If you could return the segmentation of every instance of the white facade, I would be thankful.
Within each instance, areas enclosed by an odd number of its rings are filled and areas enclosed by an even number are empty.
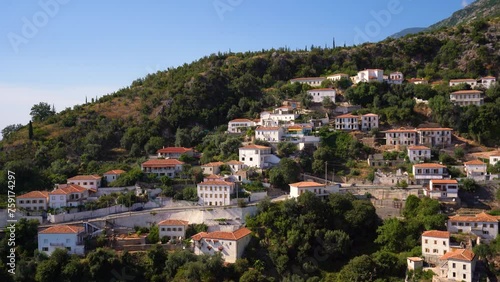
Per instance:
[[[228,132],[231,133],[241,133],[243,129],[244,130],[257,125],[256,124],[254,121],[247,119],[235,119],[228,122]]]
[[[483,212],[472,216],[464,216],[458,215],[450,217],[447,223],[447,228],[449,232],[454,233],[469,233],[474,234],[478,236],[487,241],[493,240],[497,237],[498,233],[498,229],[499,221],[498,217],[493,216]]]
[[[393,129],[385,131],[384,131],[386,138],[386,144],[389,145],[416,145],[417,143],[417,134],[416,130],[400,129]]]
[[[67,249],[69,254],[84,255],[84,226],[57,225],[48,228],[44,230],[38,232],[38,250],[45,253],[49,255],[58,248]]]
[[[441,256],[447,253],[450,249],[450,232],[446,231],[431,230],[429,231],[425,231],[422,235],[422,255],[427,258],[428,257],[432,257],[436,258]]]
[[[327,185],[309,181],[300,182],[289,184],[290,188],[290,195],[289,193],[290,198],[297,198],[302,194],[308,191],[320,197],[327,196],[332,193],[338,193],[340,189],[339,185]]]
[[[480,106],[484,104],[484,97],[482,91],[474,90],[460,90],[462,91],[457,91],[450,93],[450,100],[453,104],[461,106],[465,106],[472,105]]]
[[[445,261],[444,265],[442,265],[439,271],[438,275],[442,278],[447,278],[447,281],[462,281],[469,282],[473,281],[473,277],[475,269],[477,258],[473,252],[467,249],[455,249],[441,256],[440,260]]]
[[[281,127],[267,127],[261,126],[256,128],[255,133],[255,138],[258,140],[262,140],[270,142],[280,142],[282,139],[284,135],[284,129]]]
[[[481,161],[479,160],[473,160],[464,163],[464,169],[466,173],[467,177],[478,181],[483,181],[486,179],[487,169],[487,165]]]
[[[424,191],[424,195],[431,198],[435,199],[454,198],[458,198],[458,184],[457,180],[447,179],[434,179],[430,181],[429,186]]]
[[[194,253],[197,255],[205,254],[209,255],[213,255],[219,252],[226,263],[233,263],[242,256],[246,247],[251,239],[251,231],[244,227],[232,232],[217,231],[213,232],[202,232],[192,236],[194,248]]]
[[[447,168],[443,165],[432,163],[424,163],[420,164],[413,164],[413,174],[417,184],[425,184],[429,183],[433,179],[442,179],[446,176],[448,176]]]
[[[327,79],[334,81],[338,81],[342,79],[349,79],[349,75],[347,74],[342,73],[338,73],[336,74],[335,74],[327,76]]]
[[[404,75],[400,72],[391,72],[388,77],[388,81],[386,81],[390,84],[402,84],[404,80]]]
[[[375,114],[370,113],[361,116],[361,129],[365,131],[368,131],[374,128],[378,128],[379,126],[379,116]]]
[[[180,161],[176,159],[152,159],[142,163],[141,168],[144,173],[150,174],[155,174],[160,177],[163,176],[167,176],[171,178],[175,177],[181,172],[183,168],[184,162]]]
[[[209,174],[207,175],[215,174],[219,174],[220,172],[220,166],[225,164],[222,162],[212,162],[202,165],[201,166],[201,167],[203,174]]]
[[[359,71],[357,75],[352,77],[351,78],[352,82],[356,84],[362,82],[383,82],[384,78],[383,77],[383,70],[379,69],[366,69],[362,71]]]
[[[170,240],[171,239],[183,240],[184,238],[185,240],[186,230],[188,226],[188,222],[189,221],[168,219],[169,220],[165,220],[158,223],[159,233],[159,238],[161,239],[165,237],[166,237]]]
[[[477,80],[473,79],[453,79],[449,81],[449,85],[450,87],[457,86],[463,84],[467,84],[471,86],[471,88],[473,88],[478,85],[477,82]]]
[[[226,165],[228,165],[232,173],[235,173],[243,169],[244,167],[244,163],[236,160],[233,160],[226,162]]]
[[[126,172],[122,170],[112,170],[103,174],[103,178],[107,180],[105,181],[108,183],[110,183],[118,179],[118,177],[122,174]]]
[[[342,115],[335,117],[335,129],[340,130],[350,131],[355,130],[359,130],[359,122],[360,118],[361,117],[350,114],[344,114],[346,115]]]
[[[194,151],[192,148],[178,147],[164,147],[161,149],[157,150],[158,158],[175,159],[181,158],[179,157],[184,154],[191,157],[194,155]]]
[[[25,194],[16,197],[16,204],[17,208],[22,208],[28,211],[40,211],[47,210],[48,207],[49,193],[48,191],[32,191]]]
[[[296,109],[293,108],[289,106],[283,106],[273,110],[272,112],[265,111],[260,113],[260,117],[263,125],[267,126],[277,124],[280,122],[288,122],[293,121],[300,116],[296,113]],[[270,120],[275,121],[275,123],[269,124],[270,123],[265,124],[263,120]]]
[[[409,158],[410,162],[416,163],[421,162],[425,160],[430,160],[431,158],[431,149],[425,146],[409,146],[407,150],[407,154]]]
[[[417,128],[419,139],[419,144],[424,144],[432,147],[434,146],[447,145],[451,145],[452,135],[452,128]]]
[[[313,87],[317,87],[321,86],[321,83],[327,78],[323,77],[309,77],[305,78],[298,78],[292,79],[291,78],[290,83],[294,83],[307,84]]]
[[[267,168],[274,164],[279,163],[279,158],[271,154],[271,147],[256,145],[250,145],[239,148],[239,161],[244,163],[248,167],[263,168]]]
[[[73,184],[61,184],[53,191],[49,193],[49,205],[51,208],[74,207],[84,204],[89,195],[89,190],[77,185]]]
[[[96,190],[101,187],[101,176],[97,175],[79,175],[68,179],[67,182],[69,184],[74,184],[83,187],[87,189],[94,189]]]
[[[494,154],[496,155],[491,155],[489,158],[489,164],[495,166],[493,165],[497,165],[495,164],[500,161],[500,154]]]
[[[496,84],[496,77],[491,76],[487,76],[482,78],[481,81],[482,86],[483,86],[488,89],[495,84]]]
[[[231,182],[225,181],[221,178],[222,179],[205,178],[203,182],[199,183],[197,186],[197,192],[199,199],[198,204],[205,206],[221,206],[230,205],[231,201],[230,197],[235,191],[235,184]]]
[[[334,89],[330,88],[321,88],[319,89],[312,89],[307,91],[308,94],[312,97],[312,101],[316,103],[322,103],[325,97],[329,99],[333,102],[335,102],[336,92]]]

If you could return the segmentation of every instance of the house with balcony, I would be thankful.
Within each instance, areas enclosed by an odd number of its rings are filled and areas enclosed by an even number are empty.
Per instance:
[[[327,79],[324,77],[303,77],[301,78],[295,78],[290,80],[290,83],[297,83],[310,85],[312,87],[320,87],[323,81]]]
[[[362,71],[359,71],[357,75],[352,77],[351,78],[352,82],[355,84],[363,82],[378,82],[382,83],[384,80],[383,70],[381,69],[366,69]]]
[[[191,237],[194,247],[194,253],[197,255],[207,254],[205,255],[213,255],[219,252],[226,263],[234,263],[238,259],[242,257],[245,249],[251,239],[251,231],[245,227],[240,228],[240,229],[230,232],[225,231],[201,232]]]
[[[483,162],[480,160],[473,160],[465,162],[464,163],[464,170],[467,176],[467,178],[469,178],[473,179],[477,181],[484,181],[486,180],[487,168],[487,164]]]
[[[319,197],[326,197],[332,193],[338,193],[340,190],[340,185],[336,184],[328,185],[315,182],[311,181],[303,181],[300,182],[289,184],[290,188],[290,192],[289,197],[292,198],[297,198],[304,193],[308,191]]]
[[[381,133],[385,133],[386,144],[388,145],[392,145],[396,146],[400,145],[407,146],[416,145],[417,143],[417,131],[414,129],[389,129],[391,130],[384,131]]]
[[[284,135],[284,129],[280,126],[276,126],[268,127],[264,126],[260,126],[255,129],[255,138],[256,140],[260,140],[267,141],[271,143],[277,143],[281,141]]]
[[[447,222],[447,230],[452,233],[466,233],[473,234],[488,242],[496,238],[498,234],[499,217],[490,215],[484,212],[474,215],[456,215],[449,218]]]
[[[407,150],[407,154],[409,158],[410,162],[417,163],[422,162],[426,160],[430,160],[431,158],[431,150],[429,147],[423,146],[408,146]]]
[[[416,184],[429,184],[430,180],[437,179],[443,179],[448,177],[448,172],[446,166],[434,163],[422,163],[420,164],[414,164],[412,172],[413,173]]]
[[[256,122],[248,119],[241,118],[237,118],[239,119],[234,119],[228,122],[228,128],[227,132],[230,133],[241,133],[252,127],[256,126]]]
[[[164,147],[161,149],[157,150],[158,158],[173,159],[179,159],[181,155],[185,154],[190,157],[194,157],[194,151],[192,148],[176,147]]]
[[[430,230],[422,233],[421,240],[422,251],[422,255],[427,262],[436,263],[439,259],[443,255],[450,251],[450,232],[446,231]]]
[[[197,185],[197,192],[199,199],[198,203],[203,206],[225,206],[231,204],[231,194],[235,193],[235,183],[224,180],[225,178],[214,175],[212,175],[203,179],[205,180]]]
[[[352,131],[359,130],[359,125],[360,117],[355,115],[349,114],[343,114],[345,115],[340,115],[336,117],[335,118],[335,129],[337,130]]]
[[[50,255],[58,248],[67,250],[69,254],[84,255],[84,239],[86,235],[85,228],[84,226],[68,225],[56,225],[45,229],[38,232],[38,250],[48,255]]]
[[[203,174],[207,174],[210,175],[215,174],[219,174],[221,170],[220,171],[220,166],[225,164],[222,162],[212,162],[205,164],[201,165],[201,167]]]
[[[453,179],[433,179],[429,181],[429,185],[424,191],[424,195],[433,199],[444,200],[449,199],[458,198],[458,184],[457,180]]]
[[[457,86],[462,84],[466,84],[473,88],[477,86],[478,86],[477,80],[476,79],[472,79],[468,78],[470,79],[452,79],[449,81],[449,85],[450,87]]]
[[[102,177],[98,175],[79,175],[74,177],[67,179],[67,184],[74,184],[82,187],[88,189],[93,189],[97,191],[101,186]]]
[[[437,272],[438,280],[432,280],[435,281],[443,281],[442,279],[446,279],[445,281],[461,281],[470,282],[474,281],[473,279],[476,265],[477,261],[477,257],[471,250],[467,249],[453,249],[439,258],[443,263],[438,266]]]
[[[49,191],[32,191],[27,193],[20,195],[16,197],[16,207],[23,209],[27,211],[43,211],[47,210],[48,206],[49,198]]]
[[[183,170],[184,162],[180,161],[176,159],[153,159],[145,162],[141,164],[141,169],[144,173],[149,174],[154,174],[158,176],[158,177],[165,176],[172,178],[176,177]]]
[[[280,160],[277,156],[273,155],[271,151],[271,147],[264,146],[251,144],[243,147],[239,147],[239,161],[244,163],[245,167],[252,167],[256,168],[265,169],[278,164]]]
[[[419,139],[419,144],[427,145],[431,147],[436,146],[450,145],[452,138],[452,128],[417,128]]]
[[[73,207],[77,207],[84,204],[89,196],[89,192],[90,194],[96,191],[92,189],[87,189],[78,185],[72,184],[60,184],[51,192],[49,192],[49,206],[52,208]]]
[[[118,179],[121,174],[125,173],[125,171],[123,170],[113,170],[106,172],[103,175],[104,180],[105,179],[107,183],[110,183]]]
[[[379,126],[379,117],[377,114],[369,113],[361,116],[361,130],[366,131],[368,131],[374,128],[378,128]]]
[[[343,73],[338,73],[331,75],[327,76],[327,79],[334,81],[339,81],[343,79],[348,79],[351,77],[347,74]]]
[[[312,97],[312,101],[315,103],[322,103],[324,100],[326,98],[335,103],[336,91],[335,89],[329,88],[319,88],[315,89],[311,89],[306,92]]]
[[[484,96],[482,91],[476,90],[459,90],[461,91],[457,91],[450,93],[450,101],[454,104],[460,106],[466,106],[473,105],[480,106],[484,104]]]
[[[166,220],[160,221],[158,224],[159,234],[159,238],[161,239],[165,237],[169,240],[184,240],[186,235],[186,232],[188,225],[189,222],[184,220],[168,219]]]
[[[389,78],[385,81],[390,84],[402,84],[404,80],[404,76],[403,73],[399,72],[391,72],[387,78]]]

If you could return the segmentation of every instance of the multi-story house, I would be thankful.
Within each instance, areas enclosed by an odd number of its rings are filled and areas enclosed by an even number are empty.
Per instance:
[[[152,159],[142,163],[141,168],[144,173],[151,174],[155,174],[160,177],[161,176],[167,176],[173,178],[177,176],[183,169],[184,162],[180,161],[176,159]]]
[[[427,145],[431,147],[436,146],[447,145],[451,145],[452,133],[452,128],[417,128],[419,139],[419,144]]]
[[[38,250],[50,256],[55,250],[59,248],[67,250],[69,254],[84,255],[84,238],[86,234],[84,226],[64,225],[55,225],[38,232]]]
[[[290,83],[294,83],[307,84],[313,87],[317,87],[321,86],[321,83],[327,78],[323,77],[308,77],[304,78],[295,78],[290,80]]]
[[[180,240],[184,240],[186,235],[186,231],[188,226],[188,221],[172,219],[168,219],[162,221],[158,223],[159,234],[159,238],[161,239],[165,237],[169,240],[173,239]]]
[[[449,85],[450,87],[457,86],[463,84],[467,84],[471,86],[471,88],[473,88],[477,86],[477,80],[475,79],[452,79],[449,81]]]
[[[271,120],[275,122],[288,122],[293,121],[300,116],[298,115],[297,110],[292,107],[288,106],[281,106],[283,107],[276,108],[271,112],[265,111],[260,113],[260,117],[263,125],[269,126],[269,123],[265,123],[266,120]],[[275,124],[277,123],[272,123]]]
[[[221,206],[230,205],[231,201],[230,197],[235,191],[235,183],[226,181],[222,178],[213,176],[211,177],[206,177],[203,182],[199,183],[197,186],[197,192],[199,199],[199,204],[206,206]]]
[[[378,128],[379,126],[379,117],[377,114],[369,113],[361,116],[361,130],[368,131],[374,128]]]
[[[441,256],[439,260],[444,261],[444,264],[440,265],[438,273],[439,278],[448,279],[445,281],[459,281],[472,282],[475,270],[477,260],[477,256],[469,249],[454,249]],[[438,281],[444,281],[439,279]]]
[[[176,147],[164,147],[161,149],[157,150],[158,158],[175,159],[179,159],[181,155],[185,154],[190,157],[194,157],[194,151],[192,148]]]
[[[400,72],[393,72],[389,74],[388,78],[387,83],[392,84],[402,84],[404,80],[404,75]]]
[[[103,174],[103,178],[108,182],[106,183],[110,183],[118,179],[121,174],[125,173],[125,171],[123,170],[113,170],[106,172]]]
[[[413,129],[390,129],[392,130],[383,131],[384,134],[385,132],[386,140],[386,144],[389,145],[416,145],[417,143],[417,131]]]
[[[356,84],[362,82],[380,82],[380,83],[384,81],[383,72],[385,72],[381,69],[366,69],[362,71],[359,71],[357,75],[352,77],[351,78],[352,82]]]
[[[302,194],[308,191],[314,194],[319,197],[326,197],[332,193],[338,193],[340,189],[339,185],[328,185],[322,184],[315,182],[307,181],[300,182],[289,184],[290,188],[290,195],[289,193],[290,198],[297,198]]]
[[[258,145],[254,145],[252,144],[239,148],[239,161],[244,163],[246,167],[264,168],[268,168],[273,165],[279,163],[280,159],[276,156],[271,153],[271,147],[264,146]]]
[[[201,167],[203,174],[209,174],[207,175],[215,174],[219,174],[221,170],[220,171],[220,166],[225,164],[222,162],[212,162],[202,165],[201,166]]]
[[[490,241],[496,238],[498,234],[499,217],[493,216],[483,212],[480,213],[472,216],[470,215],[457,215],[450,217],[447,223],[447,230],[452,233],[467,233],[474,234],[479,237],[486,241]]]
[[[429,181],[429,185],[424,191],[424,195],[431,198],[436,199],[440,199],[458,198],[458,184],[457,180],[453,179],[433,179]]]
[[[496,84],[496,77],[490,76],[485,77],[481,78],[481,82],[482,86],[483,86],[488,89],[493,85]]]
[[[259,140],[267,141],[272,143],[276,143],[281,141],[284,135],[284,130],[283,128],[279,126],[273,127],[268,127],[260,126],[255,129],[255,137],[258,141]]]
[[[90,191],[94,191],[91,189],[87,189],[78,185],[72,184],[60,184],[51,192],[49,192],[49,205],[51,208],[72,207],[76,207],[83,204],[87,200]]]
[[[407,154],[409,158],[410,162],[412,162],[416,163],[431,159],[431,149],[425,146],[409,146],[407,149]]]
[[[422,254],[426,259],[426,261],[430,261],[435,262],[438,258],[450,251],[450,232],[446,231],[430,230],[422,233]]]
[[[487,164],[485,163],[480,160],[472,160],[464,163],[464,169],[466,173],[467,177],[478,181],[482,181],[486,180],[487,168]]]
[[[93,189],[97,191],[97,189],[101,187],[101,183],[102,177],[98,175],[80,175],[67,179],[67,183],[70,184],[74,184],[82,187],[88,189]]]
[[[325,98],[329,99],[333,102],[335,102],[336,92],[336,90],[331,88],[320,88],[316,89],[312,89],[307,91],[308,94],[312,97],[312,101],[316,103],[321,103],[323,102]]]
[[[348,131],[359,130],[359,120],[360,120],[359,116],[354,115],[350,114],[346,114],[335,117],[335,129]]]
[[[344,73],[339,73],[335,74],[327,76],[327,79],[334,81],[338,81],[344,79],[349,79],[349,75]]]
[[[429,184],[430,180],[437,179],[443,179],[448,176],[448,174],[446,166],[434,163],[422,163],[420,164],[414,164],[412,171],[417,185],[418,184]]]
[[[242,256],[246,247],[250,241],[251,237],[251,231],[244,227],[232,232],[219,231],[209,232],[201,232],[191,237],[194,244],[194,253],[197,255],[207,254],[208,255],[213,255],[219,252],[226,263],[233,263]]]
[[[450,100],[453,104],[461,106],[466,106],[473,105],[480,106],[484,104],[484,99],[483,92],[478,90],[459,90],[461,91],[457,91],[450,93]]]
[[[230,133],[242,133],[242,131],[246,130],[249,128],[256,126],[256,124],[254,121],[247,119],[240,118],[238,119],[234,119],[228,122],[228,130],[226,130]]]
[[[48,206],[49,196],[49,191],[32,191],[25,194],[16,197],[16,204],[17,208],[21,208],[30,211],[42,211],[47,210]]]

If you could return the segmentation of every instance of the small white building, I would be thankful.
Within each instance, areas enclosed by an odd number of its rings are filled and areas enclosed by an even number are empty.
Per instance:
[[[467,233],[474,234],[486,241],[490,241],[496,238],[498,234],[499,217],[493,216],[483,212],[480,213],[475,215],[458,215],[450,217],[447,223],[447,230],[452,233]]]
[[[364,131],[368,131],[374,128],[378,128],[379,126],[379,117],[377,114],[369,113],[361,116],[361,129]]]
[[[32,191],[16,197],[16,208],[22,208],[28,211],[42,211],[47,210],[48,206],[49,198],[49,191]]]
[[[219,252],[226,263],[233,263],[242,256],[246,247],[251,239],[251,231],[247,228],[244,227],[232,232],[217,231],[211,232],[201,232],[191,237],[194,244],[194,253],[197,255],[205,254],[209,255],[213,255]]]
[[[430,180],[437,179],[443,179],[448,176],[448,174],[446,166],[434,163],[422,163],[420,164],[414,164],[412,172],[413,172],[414,178],[416,180],[416,184],[429,184]]]
[[[409,158],[410,162],[416,163],[431,159],[431,149],[425,146],[409,146],[407,149],[407,154]]]
[[[289,184],[290,188],[290,195],[289,193],[290,198],[296,198],[308,191],[314,194],[319,197],[323,197],[327,196],[332,193],[337,193],[340,191],[340,187],[338,184],[330,185],[321,184],[316,182],[310,181],[303,181],[301,182]]]
[[[357,75],[352,77],[351,78],[352,82],[356,84],[362,82],[380,82],[380,83],[384,81],[383,72],[385,72],[381,69],[366,69],[362,71],[359,71]]]
[[[142,163],[141,168],[144,173],[151,174],[156,174],[158,177],[165,176],[172,178],[176,177],[183,169],[184,162],[180,161],[176,159],[152,159]]]
[[[387,83],[392,84],[402,84],[404,80],[404,76],[403,73],[399,72],[393,72],[389,74],[388,78]]]
[[[438,275],[441,278],[447,278],[447,281],[459,281],[472,282],[473,280],[474,273],[477,260],[477,256],[470,250],[466,249],[455,249],[448,252],[444,255],[440,257],[440,260],[445,262],[440,268]]]
[[[164,147],[161,149],[157,150],[158,158],[174,159],[178,159],[181,155],[185,154],[188,156],[193,157],[194,155],[194,151],[192,148],[178,147]]]
[[[321,83],[327,78],[323,77],[308,77],[304,78],[295,78],[290,80],[290,83],[294,83],[307,84],[313,87],[317,87],[321,86]]]
[[[312,101],[316,103],[322,103],[325,98],[329,99],[333,102],[335,102],[336,92],[336,90],[331,88],[319,88],[317,89],[312,89],[307,91],[308,94],[312,97]]]
[[[101,183],[102,177],[98,175],[80,175],[67,179],[67,184],[74,184],[83,187],[87,189],[94,189],[96,190],[101,187]]]
[[[210,175],[215,174],[219,174],[221,170],[220,171],[220,166],[225,164],[222,162],[212,162],[205,164],[201,165],[201,167],[203,174],[207,174]]]
[[[490,154],[489,160],[489,164],[493,166],[497,164],[496,163],[500,161],[500,152],[497,152],[495,153],[491,155]]]
[[[349,114],[343,114],[345,115],[340,115],[336,117],[335,118],[335,129],[337,130],[341,130],[350,131],[359,130],[359,125],[360,117],[355,115]]]
[[[271,126],[279,124],[279,123],[295,121],[294,120],[299,117],[297,110],[290,106],[283,106],[273,110],[272,112],[266,111],[264,111],[260,113],[261,125],[267,126]],[[264,121],[269,120],[273,121],[272,123]]]
[[[245,167],[243,162],[236,160],[231,160],[227,162],[226,161],[226,165],[228,165],[231,171],[231,173],[235,173],[241,170]]]
[[[231,204],[231,200],[230,196],[235,192],[235,183],[226,181],[221,177],[214,175],[212,175],[203,179],[205,180],[197,185],[197,193],[199,198],[198,203],[203,206],[225,206]]]
[[[245,130],[252,127],[256,126],[256,124],[254,121],[247,119],[240,118],[238,119],[234,119],[228,122],[228,132],[231,133],[242,133],[242,130]]]
[[[417,143],[417,131],[413,129],[392,129],[390,130],[384,131],[381,133],[385,133],[386,143],[388,145],[407,145],[405,146],[412,145],[416,145]]]
[[[180,240],[184,240],[186,235],[186,231],[188,226],[188,221],[171,219],[167,219],[162,221],[158,223],[159,233],[159,238],[161,239],[165,237],[169,240],[173,239]]]
[[[343,79],[349,79],[349,75],[344,73],[338,73],[331,75],[327,76],[327,79],[334,81],[339,81]]]
[[[496,77],[490,76],[486,76],[488,77],[484,77],[480,79],[482,86],[488,89],[495,84],[496,84]]]
[[[424,195],[431,198],[435,199],[458,198],[458,184],[457,180],[453,179],[433,179],[429,181],[429,185],[424,191]]]
[[[284,135],[284,130],[283,128],[279,126],[273,127],[268,127],[260,126],[255,129],[255,136],[256,140],[260,140],[267,141],[272,143],[276,143],[281,141]]]
[[[408,257],[407,260],[407,266],[408,270],[415,270],[422,269],[423,267],[424,260],[422,258],[418,257]]]
[[[56,189],[49,193],[49,205],[51,208],[72,207],[76,207],[85,203],[89,195],[89,191],[96,192],[92,189],[87,189],[78,185],[72,184],[60,184]]]
[[[105,179],[107,183],[110,183],[118,179],[121,174],[125,173],[125,171],[123,170],[113,170],[106,172],[103,175],[104,180]]]
[[[466,106],[473,105],[480,106],[484,104],[484,96],[482,91],[476,90],[459,90],[461,91],[457,91],[450,93],[450,101],[454,104],[460,106]]]
[[[428,260],[434,260],[450,251],[450,232],[446,231],[430,230],[422,233],[422,255]]]
[[[480,160],[472,160],[464,163],[464,169],[466,173],[467,177],[473,179],[477,181],[483,181],[486,179],[487,169],[487,164],[483,162]]]
[[[83,226],[65,225],[56,225],[38,232],[38,250],[50,256],[57,248],[66,249],[70,255],[71,254],[84,255],[84,241],[85,229]]]
[[[454,129],[448,128],[417,128],[419,139],[419,144],[427,145],[431,147],[436,146],[446,145],[450,145],[452,140],[452,130]]]
[[[449,85],[450,87],[457,86],[463,84],[467,84],[471,86],[471,88],[473,88],[477,86],[477,80],[475,79],[452,79],[449,81]]]
[[[244,163],[246,167],[264,168],[268,168],[279,163],[280,160],[281,159],[271,153],[271,147],[256,145],[252,144],[239,148],[239,161]]]

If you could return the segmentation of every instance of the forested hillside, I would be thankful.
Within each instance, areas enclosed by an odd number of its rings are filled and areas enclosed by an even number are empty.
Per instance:
[[[466,24],[472,21],[483,18],[499,16],[500,14],[500,2],[496,0],[477,0],[473,1],[465,1],[468,2],[473,2],[464,8],[454,13],[450,17],[430,26],[429,29],[431,30],[446,27],[450,27],[462,24]]]

